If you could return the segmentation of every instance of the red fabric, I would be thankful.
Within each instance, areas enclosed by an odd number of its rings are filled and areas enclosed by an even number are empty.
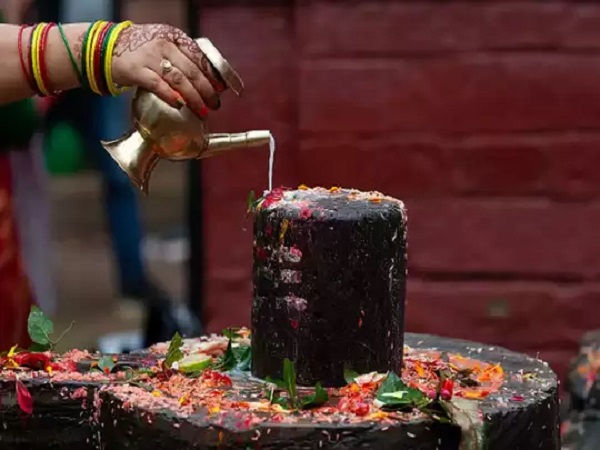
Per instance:
[[[0,351],[5,350],[16,344],[24,347],[30,344],[27,332],[27,320],[29,311],[33,302],[33,298],[25,272],[22,264],[12,202],[11,175],[9,159],[6,155],[0,155]]]

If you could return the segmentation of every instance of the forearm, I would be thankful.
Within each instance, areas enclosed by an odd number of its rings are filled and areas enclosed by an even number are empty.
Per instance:
[[[0,105],[32,96],[34,93],[28,83],[26,76],[22,71],[18,47],[19,25],[0,25],[0,53],[3,59],[2,70],[0,70]],[[60,91],[74,88],[79,86],[79,81],[70,61],[68,53],[57,27],[53,27],[49,32],[47,44],[45,51],[45,62],[52,91]],[[63,26],[69,45],[78,64],[80,63],[82,41],[89,24],[83,23]],[[26,66],[29,71],[28,58],[29,39],[33,28],[28,28],[23,32],[22,41],[22,51]]]

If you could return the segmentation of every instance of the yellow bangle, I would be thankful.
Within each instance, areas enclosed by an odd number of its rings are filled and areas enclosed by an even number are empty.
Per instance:
[[[94,50],[96,46],[97,40],[100,34],[100,31],[107,22],[105,21],[97,21],[94,25],[90,33],[90,36],[88,40],[86,52],[87,59],[86,63],[87,73],[89,83],[91,90],[97,94],[101,95],[94,72]]]
[[[125,88],[117,87],[113,81],[112,72],[112,64],[114,48],[121,32],[133,24],[131,21],[125,21],[116,26],[109,39],[106,50],[105,65],[104,69],[107,83],[107,87],[112,96],[117,96],[127,89]]]
[[[90,55],[91,41],[93,40],[94,34],[100,22],[96,20],[89,31],[86,42],[86,48],[84,49],[85,59],[85,69],[88,82],[91,90],[92,88],[93,72],[90,72]]]
[[[48,91],[44,85],[43,80],[41,74],[41,69],[39,56],[40,50],[40,40],[43,30],[47,24],[45,23],[39,23],[35,28],[32,33],[32,39],[31,48],[32,56],[31,61],[34,80],[40,92],[44,95],[49,95]]]
[[[36,43],[36,38],[40,28],[43,24],[40,23],[33,28],[31,36],[30,48],[31,56],[31,69],[35,84],[39,92],[39,80],[37,72],[37,68],[36,51],[37,48]]]

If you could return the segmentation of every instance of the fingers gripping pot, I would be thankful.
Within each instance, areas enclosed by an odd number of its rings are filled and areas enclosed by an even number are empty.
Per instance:
[[[271,137],[270,132],[263,130],[229,134],[208,134],[205,122],[196,116],[186,107],[179,109],[174,108],[149,91],[139,88],[134,93],[132,104],[133,129],[119,139],[112,141],[102,141],[103,146],[129,177],[143,192],[147,193],[151,174],[160,159],[179,161],[210,157],[229,150],[260,146],[268,144]],[[209,61],[215,74],[225,86],[239,96],[243,90],[243,83],[239,76],[208,39],[202,38],[196,40],[201,50]]]

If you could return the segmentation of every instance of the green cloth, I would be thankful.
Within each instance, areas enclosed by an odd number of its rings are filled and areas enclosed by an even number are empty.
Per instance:
[[[81,136],[76,129],[66,122],[61,122],[52,127],[46,134],[44,149],[46,158],[46,165],[49,172],[54,175],[64,175],[76,173],[84,166],[83,141]]]
[[[0,151],[17,148],[26,148],[34,134],[38,130],[41,125],[41,118],[37,111],[33,100],[30,98],[0,106]],[[5,23],[4,16],[0,10],[0,23]],[[21,67],[16,67],[11,70],[21,70]]]

